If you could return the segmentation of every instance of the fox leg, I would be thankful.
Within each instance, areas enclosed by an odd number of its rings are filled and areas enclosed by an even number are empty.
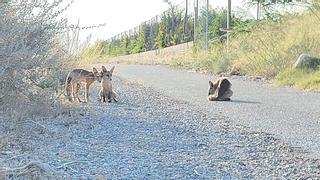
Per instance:
[[[72,84],[68,84],[66,88],[67,95],[69,102],[72,102],[73,100],[73,95]]]
[[[72,91],[73,99],[79,101],[77,102],[81,102],[81,101],[78,95],[79,89],[78,85],[79,87],[79,83],[77,82],[72,82]]]
[[[71,72],[69,72],[66,78],[65,85],[65,92],[67,97],[70,102],[72,101],[72,95],[71,97],[72,93],[72,89],[71,85],[72,87],[71,81],[72,83],[72,78],[69,76],[71,76]]]
[[[88,102],[89,102],[89,88],[90,84],[86,83],[85,90],[85,101]]]
[[[81,87],[80,83],[77,83],[77,91],[78,93]]]
[[[71,88],[72,100],[75,101],[75,93],[76,89],[75,84],[72,80],[71,84]]]
[[[111,92],[108,92],[107,94],[107,98],[109,103],[112,101],[111,96]]]
[[[101,102],[102,102],[103,94],[102,90],[99,91],[99,96],[98,101]]]
[[[101,89],[99,93],[99,102],[106,102],[105,95],[104,91]]]
[[[105,93],[103,93],[103,98],[102,96],[103,99],[104,104],[106,101],[106,97]]]
[[[103,89],[101,89],[99,95],[100,93],[100,102],[105,102],[105,93]]]
[[[78,84],[80,83],[77,83],[76,86],[76,90],[75,94],[76,92],[76,97],[78,102],[82,102],[79,97],[79,91],[81,89],[77,87],[79,87]]]
[[[79,97],[79,92],[81,87],[80,82],[77,82],[76,89],[76,93],[78,102],[82,102]]]

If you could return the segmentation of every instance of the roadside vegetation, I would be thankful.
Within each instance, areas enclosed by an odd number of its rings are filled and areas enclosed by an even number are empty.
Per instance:
[[[211,9],[209,15],[209,26],[211,43],[208,51],[205,51],[201,42],[196,42],[194,46],[183,56],[173,57],[162,62],[170,65],[199,70],[204,70],[217,73],[224,72],[231,72],[237,74],[253,76],[259,76],[269,79],[274,80],[275,84],[293,86],[301,89],[314,90],[320,90],[319,85],[319,68],[312,70],[307,69],[303,70],[293,70],[292,66],[301,53],[306,53],[319,58],[320,43],[320,10],[319,1],[314,1],[310,4],[305,4],[306,10],[301,13],[290,13],[282,14],[272,11],[271,4],[263,4],[266,1],[258,1],[267,9],[266,17],[259,20],[250,19],[250,20],[235,16],[233,17],[232,28],[229,45],[220,42],[217,38],[224,34],[219,30],[226,27],[225,10],[215,10]],[[139,34],[132,36],[124,35],[120,39],[96,42],[93,46],[83,50],[80,54],[80,61],[85,64],[93,61],[98,62],[105,62],[116,56],[120,56],[139,53],[159,48],[160,49],[190,41],[190,36],[194,36],[193,27],[193,19],[190,15],[185,20],[182,12],[173,7],[169,11],[162,14],[160,23],[146,24],[141,24]],[[198,32],[195,33],[201,41],[201,32],[203,32],[205,15],[204,11],[200,11],[199,24]],[[177,34],[183,34],[184,27],[187,27],[187,39],[182,36],[177,36]],[[152,39],[150,29],[157,29],[156,36]],[[170,29],[173,22],[178,22],[174,29]],[[154,40],[156,46],[150,46]],[[288,3],[284,1],[278,1],[281,3]],[[151,62],[138,62],[149,64]]]
[[[316,57],[320,57],[320,30],[320,11],[318,2],[314,2],[312,6],[302,14],[291,14],[279,15],[276,19],[268,18],[257,21],[244,22],[240,25],[233,28],[235,30],[231,35],[231,40],[228,47],[224,44],[218,42],[212,43],[209,52],[202,51],[200,48],[194,47],[192,52],[185,58],[179,58],[171,62],[172,65],[183,66],[189,68],[207,70],[218,73],[221,72],[229,72],[253,76],[260,76],[273,80],[275,84],[292,86],[301,89],[316,91],[320,91],[320,67],[313,69],[304,68],[300,69],[291,68],[301,53],[306,53]]]
[[[308,69],[292,69],[288,68],[282,72],[275,78],[274,83],[278,85],[286,85],[295,87],[301,89],[309,90],[314,91],[319,91],[320,89],[320,70],[316,71]]]
[[[95,42],[95,44],[87,48],[84,48],[79,54],[80,63],[85,64],[95,62],[104,61],[113,57],[134,54],[170,47],[184,43],[193,41],[194,33],[194,18],[191,14],[186,16],[182,10],[169,3],[170,9],[162,14],[158,17],[147,22],[142,23],[130,33],[123,33],[118,37],[107,40],[102,40]],[[224,34],[219,29],[222,27],[226,27],[225,9],[219,10],[210,9],[208,16],[209,16],[209,33],[210,39],[216,38]],[[202,39],[204,38],[203,33],[206,15],[205,11],[202,9],[199,16],[199,25],[196,33],[197,38]],[[234,16],[233,21],[234,24],[240,24],[241,19]]]
[[[66,4],[62,6],[62,1],[55,1],[51,3],[44,1],[28,2],[30,1],[4,1],[0,3],[0,61],[1,65],[0,70],[1,77],[0,82],[0,111],[1,117],[8,117],[11,123],[27,121],[28,118],[41,117],[47,117],[51,115],[55,115],[63,105],[59,97],[61,94],[61,84],[63,83],[65,75],[71,64],[74,63],[73,59],[67,51],[63,38],[63,33],[67,28],[66,19],[61,18],[61,14],[65,11],[70,4]]]
[[[43,145],[41,139],[46,139],[48,135],[52,136],[51,132],[53,132],[43,125],[45,121],[51,123],[53,118],[60,117],[63,119],[70,120],[69,116],[74,118],[73,114],[79,107],[75,105],[71,106],[64,100],[61,89],[66,75],[75,62],[73,57],[67,52],[67,45],[64,40],[64,36],[67,29],[67,20],[61,17],[70,4],[63,4],[62,0],[56,1],[17,1],[6,0],[0,2],[0,115],[0,152],[1,156],[0,171],[0,179],[39,179],[36,177],[42,177],[49,172],[45,165],[40,162],[31,162],[28,155],[36,149]],[[27,160],[20,161],[20,165],[29,163],[22,168],[5,165],[18,157],[24,157],[28,157]]]

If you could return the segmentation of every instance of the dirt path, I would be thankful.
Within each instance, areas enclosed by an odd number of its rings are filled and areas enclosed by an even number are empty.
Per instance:
[[[114,77],[114,86],[119,95],[119,103],[104,104],[96,102],[97,86],[93,88],[91,102],[86,104],[81,104],[81,110],[75,118],[58,117],[54,119],[37,121],[38,125],[33,123],[27,123],[19,128],[21,135],[11,134],[12,130],[1,123],[0,129],[2,142],[0,152],[13,152],[8,154],[0,153],[0,172],[2,167],[19,167],[31,161],[37,161],[47,164],[56,174],[47,177],[54,179],[93,179],[98,178],[123,179],[219,179],[252,178],[256,179],[281,177],[287,179],[308,178],[316,179],[320,177],[320,161],[304,157],[300,149],[292,147],[282,140],[276,138],[271,134],[253,131],[240,125],[236,125],[217,113],[213,115],[207,112],[205,108],[183,100],[178,100],[154,89],[143,85],[137,81],[130,81]],[[34,173],[35,174],[22,177],[29,178],[38,174]]]

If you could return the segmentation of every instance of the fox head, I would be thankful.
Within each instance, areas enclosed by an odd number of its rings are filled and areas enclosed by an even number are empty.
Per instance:
[[[112,76],[115,66],[113,66],[110,70],[109,72],[105,67],[106,66],[102,66],[102,69],[101,74],[102,78],[106,78],[111,81],[112,80]]]
[[[215,94],[216,90],[218,87],[218,83],[214,83],[210,81],[209,81],[208,96],[211,95]]]
[[[98,80],[96,81],[101,82],[102,76],[101,78],[101,73],[99,73],[97,69],[94,67],[93,68],[92,73],[93,73],[95,80]]]

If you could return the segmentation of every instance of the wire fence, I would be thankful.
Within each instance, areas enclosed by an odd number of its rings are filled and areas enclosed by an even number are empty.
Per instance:
[[[112,37],[108,39],[108,41],[112,41],[119,40],[125,35],[131,36],[135,36],[139,35],[140,29],[141,29],[143,25],[150,25],[159,24],[161,20],[161,17],[171,12],[173,7],[174,11],[176,11],[183,12],[189,16],[189,17],[193,17],[194,15],[194,10],[193,6],[194,0],[187,0],[171,7],[169,9],[162,13],[155,16],[148,20],[141,23],[141,24],[134,27],[128,30],[115,35]],[[151,34],[150,35],[154,37],[158,36],[157,35],[158,30],[159,26],[150,26],[154,28]]]
[[[170,7],[168,10],[148,20],[143,22],[139,25],[128,30],[120,33],[103,42],[103,44],[106,48],[107,53],[110,55],[122,55],[138,53],[158,49],[164,48],[192,41],[200,47],[208,48],[208,42],[216,41],[218,40],[222,41],[226,39],[227,19],[227,9],[214,9],[212,3],[214,1],[204,0],[185,0],[176,5],[172,5],[170,1],[166,1]],[[243,15],[245,10],[241,12],[233,11],[232,16],[231,24],[236,24],[238,25],[244,22],[244,19],[252,18],[247,14]]]
[[[195,23],[195,16],[199,11],[204,9],[207,1],[205,0],[186,0],[176,5],[172,5],[169,1],[168,4],[170,7],[167,11],[155,16],[148,20],[143,22],[139,25],[118,34],[105,41],[104,45],[108,47],[109,54],[114,55],[132,54],[162,48],[164,48],[192,41],[196,41],[195,38],[202,39],[203,23],[196,29],[199,23]],[[202,22],[204,18],[196,18],[197,21]],[[194,36],[195,32],[200,35]],[[196,8],[195,3],[197,2],[198,6]],[[203,16],[205,14],[200,14]]]

